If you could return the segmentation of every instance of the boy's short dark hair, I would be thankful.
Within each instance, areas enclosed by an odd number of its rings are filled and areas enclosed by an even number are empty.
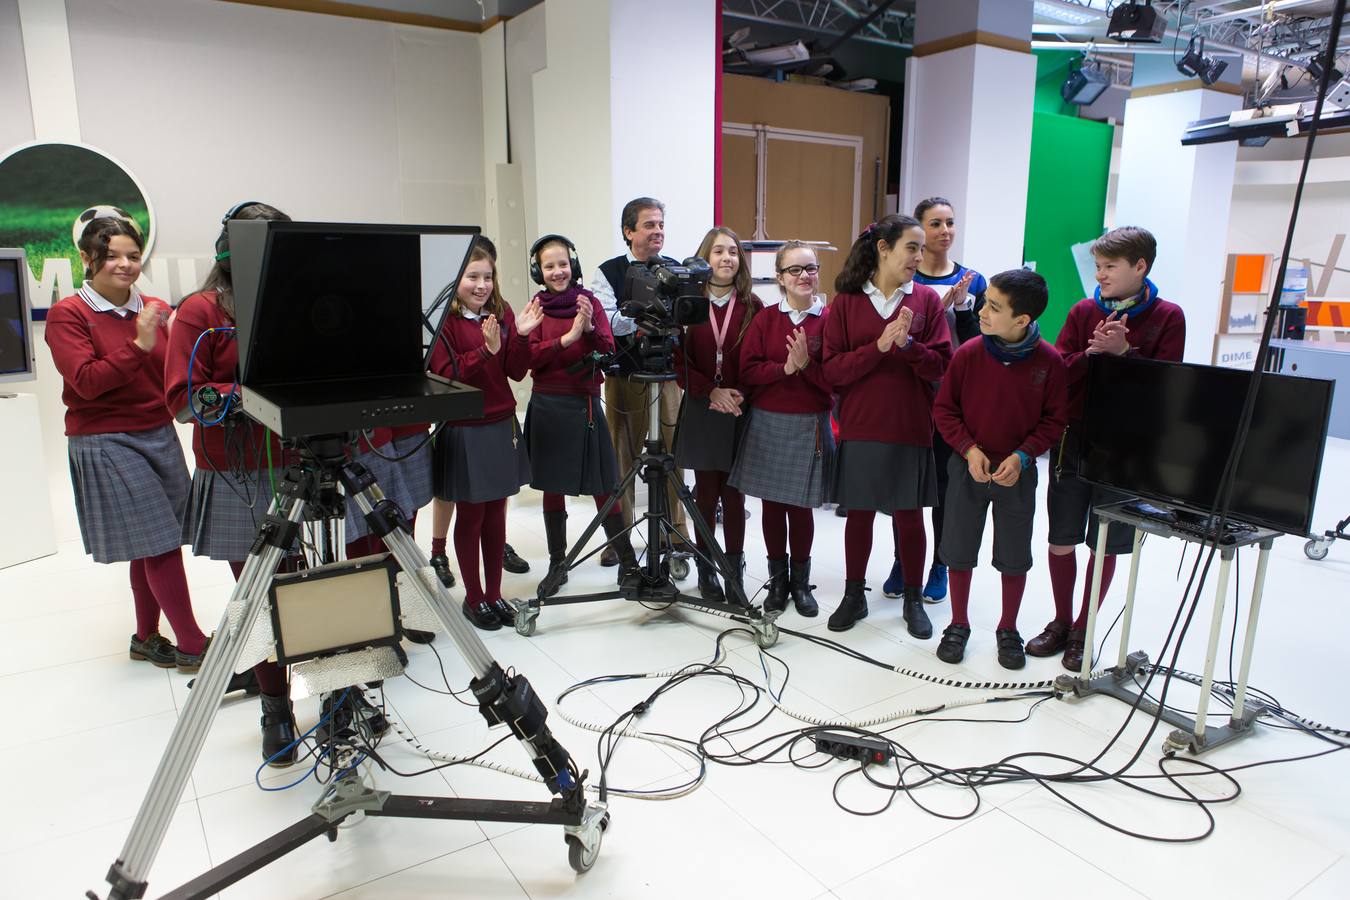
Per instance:
[[[1146,263],[1145,276],[1150,272],[1155,260],[1157,249],[1156,239],[1148,230],[1135,226],[1122,226],[1109,231],[1093,242],[1089,250],[1095,255],[1111,259],[1124,259],[1131,265],[1141,259]]]
[[[1026,315],[1033,321],[1037,320],[1044,312],[1048,304],[1048,286],[1046,280],[1039,274],[1028,269],[1018,268],[996,274],[990,280],[990,285],[996,288],[1007,297],[1011,309],[1014,315]]]

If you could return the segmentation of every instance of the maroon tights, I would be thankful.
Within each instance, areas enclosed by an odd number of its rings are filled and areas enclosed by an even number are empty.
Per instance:
[[[894,510],[892,516],[896,532],[906,588],[922,588],[927,550],[927,539],[923,524],[922,509]],[[868,510],[848,510],[845,532],[845,551],[846,579],[850,581],[863,581],[866,577],[866,571],[873,540],[873,529],[876,512]]]
[[[695,471],[695,499],[699,512],[711,531],[716,529],[715,515],[718,499],[722,501],[724,551],[728,553],[741,553],[744,549],[745,527],[745,499],[742,493],[728,484],[729,473],[718,471]],[[702,550],[707,549],[704,541],[695,528],[696,545]],[[806,546],[809,556],[810,540],[808,535]],[[786,519],[782,525],[786,529]]]
[[[180,548],[160,555],[132,560],[130,564],[130,580],[134,602],[137,638],[142,640],[157,632],[161,611],[168,620],[176,638],[178,648],[185,654],[194,655],[202,652],[206,644],[206,637],[199,628],[194,617]]]

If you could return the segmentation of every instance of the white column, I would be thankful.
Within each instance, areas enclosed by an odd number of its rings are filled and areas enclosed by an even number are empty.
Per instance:
[[[1238,143],[1228,142],[1188,147],[1179,143],[1187,125],[1197,119],[1225,115],[1242,106],[1241,96],[1220,89],[1202,88],[1199,80],[1179,81],[1175,70],[1158,74],[1168,82],[1140,85],[1141,75],[1147,82],[1149,69],[1136,57],[1135,88],[1126,106],[1115,217],[1116,225],[1140,225],[1153,233],[1158,243],[1158,256],[1150,276],[1163,297],[1181,305],[1187,318],[1186,362],[1211,364],[1222,293],[1226,242]]]
[[[81,134],[65,3],[48,0],[17,0],[31,102],[35,138],[39,141],[81,142]]]
[[[906,213],[927,196],[944,196],[955,204],[959,225],[953,257],[988,274],[1021,265],[1037,61],[1030,51],[1032,8],[1031,0],[918,0],[914,54],[907,62],[899,208]]]

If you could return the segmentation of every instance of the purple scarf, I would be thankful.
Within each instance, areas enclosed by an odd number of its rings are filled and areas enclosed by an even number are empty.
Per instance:
[[[535,296],[541,303],[544,314],[549,317],[563,319],[576,317],[578,299],[584,296],[589,297],[589,293],[579,285],[575,284],[559,294],[546,289],[538,292]]]

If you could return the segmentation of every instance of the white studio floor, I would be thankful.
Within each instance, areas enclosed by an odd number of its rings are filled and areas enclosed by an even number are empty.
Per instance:
[[[579,877],[570,870],[560,828],[358,818],[334,843],[318,839],[225,892],[229,898],[408,897],[679,897],[868,898],[885,895],[1026,897],[1082,891],[1093,897],[1208,896],[1330,898],[1350,897],[1350,753],[1239,771],[1240,798],[1211,806],[1215,833],[1199,843],[1154,843],[1108,831],[1031,781],[987,787],[969,818],[939,818],[902,794],[878,817],[850,816],[831,799],[836,779],[852,765],[834,761],[812,772],[785,765],[711,766],[704,786],[685,798],[661,802],[611,797],[612,823],[595,869]],[[90,887],[105,895],[104,873],[120,849],[186,694],[187,677],[126,658],[132,615],[125,565],[96,566],[71,542],[54,556],[0,571],[0,691],[11,717],[0,735],[0,771],[7,773],[7,815],[0,819],[0,896],[74,898]],[[1350,634],[1350,544],[1338,543],[1321,563],[1304,558],[1302,540],[1281,538],[1272,555],[1251,682],[1303,717],[1350,727],[1350,702],[1332,665]],[[320,789],[314,782],[266,794],[253,785],[259,745],[257,699],[225,701],[149,878],[155,896],[307,814]],[[614,602],[545,609],[532,639],[502,630],[485,638],[496,658],[524,672],[550,704],[563,687],[594,676],[660,670],[709,659],[725,620],[690,611],[663,612]],[[917,757],[947,767],[993,763],[1015,753],[1043,750],[1089,760],[1107,747],[1129,707],[1108,697],[1045,701],[1021,724],[920,721],[891,734]],[[869,577],[871,616],[840,641],[896,665],[961,680],[1042,680],[1060,673],[1058,659],[1030,660],[1022,673],[1005,673],[993,659],[998,578],[988,567],[976,572],[972,638],[964,665],[948,668],[932,655],[937,641],[915,642],[879,589],[891,563],[887,520],[879,518]],[[966,698],[978,692],[928,683],[858,662],[785,634],[774,652],[793,667],[783,704],[816,717],[859,719]],[[386,686],[393,716],[430,748],[470,754],[494,740],[471,708],[397,678]],[[1156,799],[1116,782],[1058,788],[1063,794],[1123,828],[1173,838],[1202,833],[1208,822],[1200,806]],[[1182,594],[1180,543],[1150,538],[1144,550],[1133,645],[1156,655]],[[661,699],[640,722],[643,729],[693,739],[740,700],[727,680],[700,679]],[[408,779],[377,773],[378,786],[404,793],[544,800],[544,788],[483,768],[461,766]],[[621,745],[609,775],[612,786],[655,789],[687,781],[691,761],[676,751],[631,739]],[[823,615],[811,621],[786,613],[781,624],[820,633],[843,588],[843,519],[818,510],[814,577]],[[1315,753],[1330,746],[1300,733],[1261,726],[1253,737],[1201,757],[1220,768]],[[507,537],[535,566],[530,576],[506,576],[507,596],[531,593],[546,554],[537,498],[526,494],[512,505]],[[1350,442],[1330,442],[1315,522],[1319,532],[1350,511]],[[569,713],[607,724],[656,685],[646,682],[594,688],[567,702]],[[215,623],[232,587],[225,564],[193,559],[188,570],[200,622]],[[1133,774],[1157,774],[1163,730],[1145,739],[1148,722],[1136,719],[1103,757],[1102,767],[1117,769],[1143,744]],[[1039,515],[1036,558],[1020,623],[1024,637],[1033,636],[1052,614]],[[550,723],[581,765],[596,771],[596,737],[553,714]],[[948,816],[970,811],[975,798],[962,788],[930,785],[913,798]],[[1201,670],[1212,592],[1207,592],[1178,664],[1192,673]],[[964,719],[1019,719],[1033,704],[1019,699],[940,713]],[[890,795],[851,776],[840,787],[840,799],[857,809],[878,809]],[[751,501],[747,556],[755,585],[765,574],[757,501]],[[764,678],[752,642],[734,635],[730,662],[746,678]],[[424,684],[441,684],[435,654],[410,644],[411,673]],[[391,732],[381,749],[406,772],[430,765]],[[568,590],[600,589],[614,573],[590,562],[573,574]],[[437,639],[453,687],[465,686],[467,672],[444,636]],[[1228,786],[1212,775],[1187,781],[1202,799],[1223,796]],[[528,769],[524,752],[508,739],[489,758]],[[1245,550],[1240,559],[1244,616],[1256,556]],[[1106,607],[1108,622],[1121,607],[1127,570],[1123,565]],[[317,699],[296,702],[302,729],[316,722]],[[793,729],[793,721],[777,712],[756,736]],[[1197,690],[1175,683],[1171,697],[1181,707],[1195,702]],[[950,619],[946,603],[929,607],[938,635]],[[577,535],[592,506],[574,500],[572,526]],[[265,777],[275,787],[302,774],[294,768]],[[1065,763],[1025,760],[1042,772],[1062,771]],[[1227,628],[1218,671],[1227,677]],[[1133,784],[1177,792],[1154,780]]]

